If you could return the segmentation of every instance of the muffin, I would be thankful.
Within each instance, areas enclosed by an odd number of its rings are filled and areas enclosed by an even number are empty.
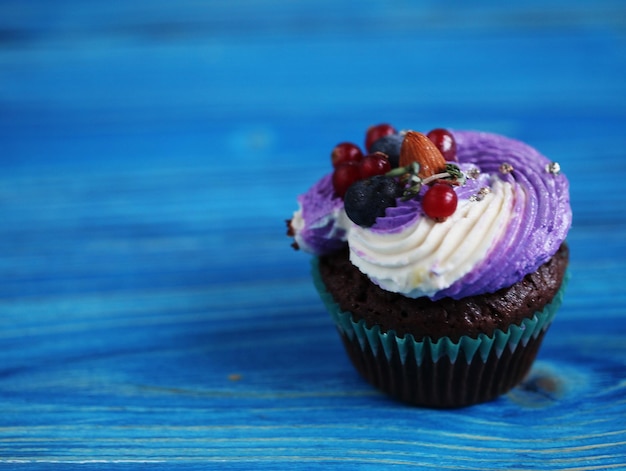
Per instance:
[[[491,133],[435,129],[426,134],[414,131],[396,131],[391,125],[383,124],[367,129],[364,151],[354,142],[341,142],[331,152],[332,169],[298,199],[298,208],[287,222],[293,247],[312,254],[312,277],[321,298],[334,321],[347,353],[358,372],[373,385],[398,400],[415,405],[433,407],[460,407],[491,400],[515,387],[529,372],[544,336],[561,303],[568,276],[569,251],[565,241],[572,219],[567,178],[560,172],[560,166],[522,142]]]

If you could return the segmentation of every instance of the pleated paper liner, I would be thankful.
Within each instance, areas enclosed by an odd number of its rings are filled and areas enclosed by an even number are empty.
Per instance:
[[[410,333],[403,337],[397,337],[393,331],[383,332],[378,325],[368,328],[363,320],[353,321],[351,313],[342,311],[326,288],[319,274],[318,262],[315,258],[312,263],[312,272],[314,283],[323,302],[335,322],[347,353],[356,369],[369,382],[394,398],[413,405],[441,408],[459,407],[489,401],[506,392],[522,381],[530,369],[546,332],[561,304],[567,280],[567,274],[556,296],[543,310],[524,320],[518,325],[511,325],[507,331],[497,330],[490,336],[481,333],[477,338],[462,336],[457,343],[446,337],[433,342],[429,337],[417,342]]]

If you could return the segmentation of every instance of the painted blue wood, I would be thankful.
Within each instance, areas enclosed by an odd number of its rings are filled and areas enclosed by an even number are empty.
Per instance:
[[[488,1],[435,3],[399,2],[151,2],[14,1],[0,3],[0,412],[0,468],[195,469],[358,468],[598,470],[626,468],[626,224],[622,174],[626,169],[626,53],[623,37],[624,2],[526,1],[507,6]],[[342,139],[360,139],[366,126],[381,121],[418,129],[443,126],[489,130],[525,140],[561,163],[571,182],[575,220],[570,236],[572,278],[567,296],[527,382],[492,403],[451,411],[423,410],[394,403],[365,384],[353,370],[309,280],[307,257],[290,249],[283,222],[295,208],[295,197],[327,170],[329,148]]]

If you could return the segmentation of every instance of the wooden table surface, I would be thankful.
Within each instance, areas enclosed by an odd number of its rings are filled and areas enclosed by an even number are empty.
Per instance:
[[[97,2],[4,0],[0,10],[0,469],[277,469],[288,468],[518,470],[626,470],[626,3],[615,0],[581,1],[455,2],[217,1],[211,2],[146,0]],[[388,399],[357,377],[310,281],[308,256],[291,250],[283,225],[296,207],[295,198],[329,169],[329,151],[339,140],[361,140],[366,126],[383,121],[423,131],[440,126],[491,131],[526,141],[560,164],[570,179],[574,222],[569,238],[572,276],[566,298],[526,383],[496,401],[464,409],[440,411],[403,406]]]

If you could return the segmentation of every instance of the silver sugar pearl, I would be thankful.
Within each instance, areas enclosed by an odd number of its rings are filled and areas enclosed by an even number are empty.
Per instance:
[[[503,162],[499,167],[499,169],[500,173],[504,174],[508,174],[512,172],[514,169],[512,165],[506,162]]]
[[[482,187],[478,192],[470,197],[469,200],[474,202],[483,200],[487,194],[491,193],[491,189],[488,187]]]
[[[547,172],[557,176],[560,172],[560,164],[557,162],[552,162],[548,164],[547,164],[545,168]]]
[[[467,178],[472,179],[477,179],[480,174],[480,170],[477,168],[475,167],[470,169],[465,172]]]

